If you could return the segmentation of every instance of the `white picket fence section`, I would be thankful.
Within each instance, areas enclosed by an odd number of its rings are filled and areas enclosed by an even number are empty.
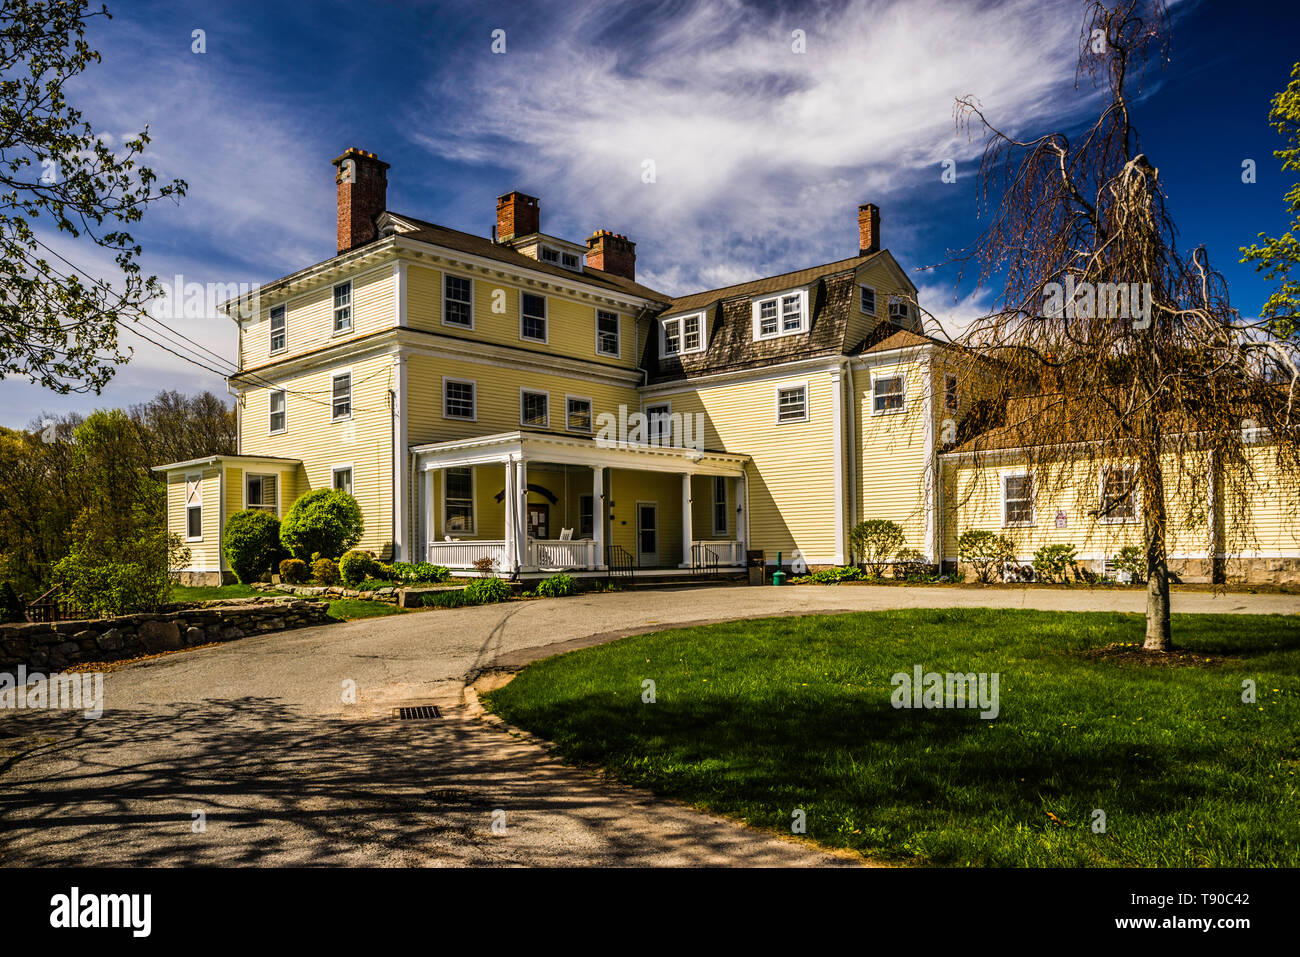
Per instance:
[[[585,570],[594,569],[598,562],[594,540],[537,540],[529,539],[528,544],[528,553],[527,564],[540,570]]]
[[[498,557],[504,554],[505,544],[504,540],[469,540],[465,541],[436,541],[428,544],[428,561],[434,564],[443,566],[450,569],[473,569],[475,561],[485,557]]]

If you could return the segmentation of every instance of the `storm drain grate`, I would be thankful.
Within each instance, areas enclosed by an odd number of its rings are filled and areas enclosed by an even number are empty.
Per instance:
[[[420,720],[437,719],[442,717],[438,706],[428,705],[394,708],[394,717],[399,720]]]

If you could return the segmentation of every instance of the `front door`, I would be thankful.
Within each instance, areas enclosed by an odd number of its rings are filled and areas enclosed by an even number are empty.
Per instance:
[[[530,538],[544,540],[549,539],[549,505],[528,503],[527,514],[528,534]]]
[[[658,564],[657,513],[657,503],[638,502],[637,507],[637,564],[644,566]]]

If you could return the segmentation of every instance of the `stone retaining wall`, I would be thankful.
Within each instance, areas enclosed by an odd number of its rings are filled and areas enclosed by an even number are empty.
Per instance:
[[[95,620],[0,624],[0,671],[16,669],[20,664],[32,669],[55,671],[82,662],[111,661],[219,641],[230,641],[253,635],[328,623],[328,604],[322,601],[257,599],[211,603],[192,603],[170,606],[167,611]]]

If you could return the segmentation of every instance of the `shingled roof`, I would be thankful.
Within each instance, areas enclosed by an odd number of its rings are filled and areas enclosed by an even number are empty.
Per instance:
[[[698,310],[724,300],[739,297],[750,297],[807,285],[814,281],[837,273],[855,269],[881,255],[883,251],[877,251],[868,255],[855,257],[817,266],[733,285],[673,298],[669,301],[665,315]]]

